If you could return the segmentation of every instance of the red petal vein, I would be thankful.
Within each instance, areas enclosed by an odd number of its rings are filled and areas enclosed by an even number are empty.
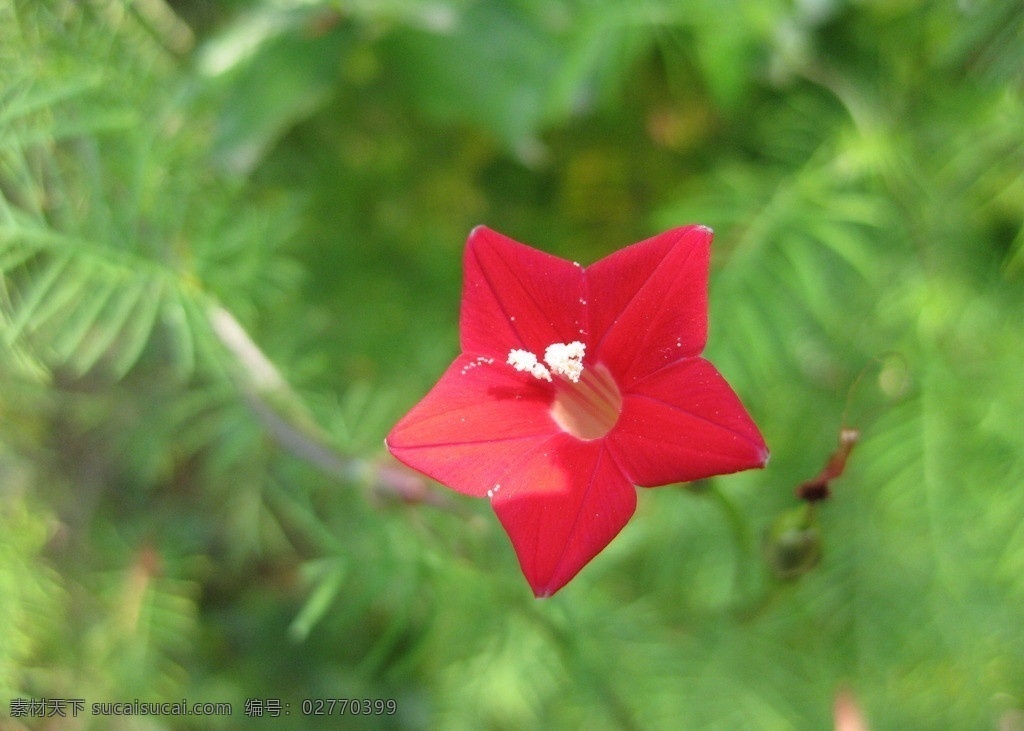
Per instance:
[[[707,284],[711,231],[698,225],[673,230],[621,250],[590,266],[586,272],[591,289],[600,294],[588,305],[594,361],[604,363],[615,376],[620,388],[627,388],[631,382],[681,358],[696,356],[704,349],[707,333]]]
[[[600,441],[580,442],[567,435],[552,440],[553,450],[536,453],[505,478],[492,501],[495,512],[510,537],[524,574],[538,597],[550,596],[567,583],[617,535],[632,515],[636,505],[636,491],[609,456]]]
[[[583,290],[583,270],[569,262],[518,243],[484,227],[479,227],[470,234],[464,259],[465,274],[460,323],[462,352],[506,358],[510,349],[523,348],[541,356],[549,344],[581,339],[580,330],[586,330]]]
[[[634,384],[624,398],[622,415],[607,439],[609,447],[629,478],[637,485],[650,486],[689,481],[764,466],[769,453],[759,431],[733,390],[712,365],[702,358],[692,358],[669,366]]]
[[[502,362],[491,364],[463,355],[458,357],[428,394],[393,428],[386,441],[392,454],[407,465],[460,492],[483,497],[495,479],[535,446],[536,442],[561,432],[549,414],[553,391],[550,385],[515,371]]]

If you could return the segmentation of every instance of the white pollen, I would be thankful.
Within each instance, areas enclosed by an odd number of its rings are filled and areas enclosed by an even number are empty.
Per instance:
[[[547,347],[545,351],[544,359],[552,371],[565,376],[574,382],[578,382],[583,369],[582,359],[585,353],[585,344],[579,341],[574,341],[568,344],[560,343],[555,343]]]
[[[464,375],[473,369],[481,365],[491,365],[494,363],[494,359],[486,356],[478,356],[472,361],[464,365],[461,370],[461,374]]]
[[[509,352],[507,363],[513,366],[517,371],[528,372],[536,378],[551,381],[551,374],[545,366],[539,363],[537,357],[530,351],[519,349],[513,349]]]
[[[477,355],[474,359],[463,365],[461,373],[464,376],[479,365],[494,365],[496,360],[485,355]]]

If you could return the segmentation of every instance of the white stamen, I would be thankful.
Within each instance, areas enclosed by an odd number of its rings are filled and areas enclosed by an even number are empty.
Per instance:
[[[551,381],[551,375],[547,368],[538,362],[536,355],[529,351],[520,349],[513,349],[509,352],[507,363],[513,366],[517,371],[528,372],[536,378]]]
[[[516,370],[523,371],[531,369],[537,362],[537,358],[532,352],[521,349],[512,349],[509,353],[507,361],[509,365],[512,365]]]
[[[574,382],[578,382],[583,369],[582,361],[585,351],[585,344],[579,341],[574,341],[567,344],[555,343],[547,347],[545,351],[544,359],[552,371],[565,376]]]

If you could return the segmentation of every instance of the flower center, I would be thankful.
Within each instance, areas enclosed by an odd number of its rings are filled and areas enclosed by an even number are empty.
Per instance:
[[[622,396],[610,372],[601,364],[582,371],[575,382],[565,378],[555,378],[556,395],[551,407],[552,418],[566,432],[582,440],[591,440],[603,437],[611,430],[620,416],[622,405]]]
[[[616,423],[621,412],[622,396],[611,374],[606,367],[601,364],[584,371],[585,344],[579,341],[568,343],[555,343],[547,347],[544,354],[545,367],[531,351],[519,349],[510,350],[507,363],[519,371],[529,373],[538,379],[552,382],[555,387],[555,396],[550,413],[556,424],[566,432],[581,440],[592,440],[605,436]]]

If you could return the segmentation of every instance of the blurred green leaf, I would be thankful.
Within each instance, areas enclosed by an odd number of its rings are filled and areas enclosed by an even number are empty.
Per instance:
[[[538,25],[539,18],[513,5],[477,3],[459,16],[453,28],[433,32],[413,29],[395,33],[386,46],[387,55],[394,60],[396,73],[415,104],[426,112],[446,121],[458,119],[481,125],[511,147],[527,145],[549,113],[545,86],[557,67],[561,46],[557,37],[546,33]]]
[[[217,90],[220,109],[215,147],[216,155],[228,170],[246,175],[260,160],[268,148],[295,124],[313,113],[334,92],[345,51],[352,41],[339,15],[327,9],[298,5],[290,8],[259,4],[220,36],[207,42],[201,50],[199,68]]]
[[[331,607],[342,588],[347,566],[339,560],[311,562],[304,567],[304,573],[312,585],[308,599],[289,627],[289,634],[295,641],[305,641],[314,627],[324,616]]]

